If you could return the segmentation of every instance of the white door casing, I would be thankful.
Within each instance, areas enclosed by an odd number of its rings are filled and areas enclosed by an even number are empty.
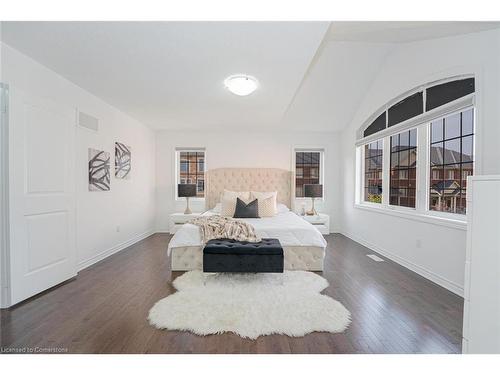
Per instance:
[[[9,286],[10,282],[8,278],[8,256],[7,252],[8,246],[8,206],[7,202],[8,198],[7,194],[8,174],[8,168],[7,164],[8,156],[8,134],[7,130],[8,124],[8,86],[0,81],[0,308],[4,308],[10,306],[10,299]]]
[[[11,305],[17,303],[77,275],[76,274],[75,218],[75,139],[76,109],[62,107],[49,100],[33,96],[11,87],[10,91],[9,162],[10,179],[9,183],[10,243]]]

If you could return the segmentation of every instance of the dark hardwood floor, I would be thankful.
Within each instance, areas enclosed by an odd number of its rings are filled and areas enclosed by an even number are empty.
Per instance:
[[[147,323],[148,311],[156,301],[175,292],[170,282],[181,273],[170,271],[166,250],[170,235],[156,234],[105,260],[80,272],[77,278],[7,310],[1,310],[1,348],[5,354],[7,348],[58,348],[71,353],[457,353],[461,351],[461,336],[463,302],[461,298],[391,261],[375,262],[364,255],[372,252],[361,245],[341,235],[327,235],[328,246],[323,275],[331,284],[324,292],[343,303],[352,314],[352,323],[346,331],[340,334],[314,333],[298,338],[276,335],[260,337],[256,340],[243,339],[233,333],[202,337],[186,332],[157,330]]]

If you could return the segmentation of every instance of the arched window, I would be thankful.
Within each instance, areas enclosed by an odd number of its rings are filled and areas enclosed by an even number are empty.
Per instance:
[[[475,118],[474,107],[475,81],[473,76],[460,76],[426,84],[407,92],[388,103],[368,119],[358,131],[358,165],[360,180],[357,203],[371,205],[375,207],[410,210],[420,213],[439,215],[460,215],[466,213],[466,201],[467,177],[474,173],[474,140]]]
[[[433,110],[444,105],[471,94],[475,93],[475,81],[473,77],[454,79],[445,82],[429,84],[423,87],[411,91],[411,94],[406,94],[396,100],[385,106],[382,112],[376,115],[374,119],[363,126],[363,137],[367,137],[393,126],[422,114]]]

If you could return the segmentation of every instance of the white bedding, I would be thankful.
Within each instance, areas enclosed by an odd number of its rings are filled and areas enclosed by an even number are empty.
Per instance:
[[[279,213],[275,216],[255,219],[238,219],[253,225],[258,235],[263,238],[277,238],[283,247],[292,246],[311,246],[325,248],[327,243],[322,234],[313,225],[297,216],[294,212],[288,211]],[[168,254],[169,256],[172,248],[192,246],[202,246],[199,227],[192,224],[185,224],[175,233],[168,246]],[[213,215],[216,213],[208,211],[202,215]]]

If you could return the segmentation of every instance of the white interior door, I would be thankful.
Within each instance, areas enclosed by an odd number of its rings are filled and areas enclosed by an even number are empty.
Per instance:
[[[29,95],[11,87],[10,92],[9,133],[10,238],[11,292],[11,303],[14,304],[66,280],[76,275],[75,218],[75,181],[74,177],[76,109],[62,107],[49,100]]]

